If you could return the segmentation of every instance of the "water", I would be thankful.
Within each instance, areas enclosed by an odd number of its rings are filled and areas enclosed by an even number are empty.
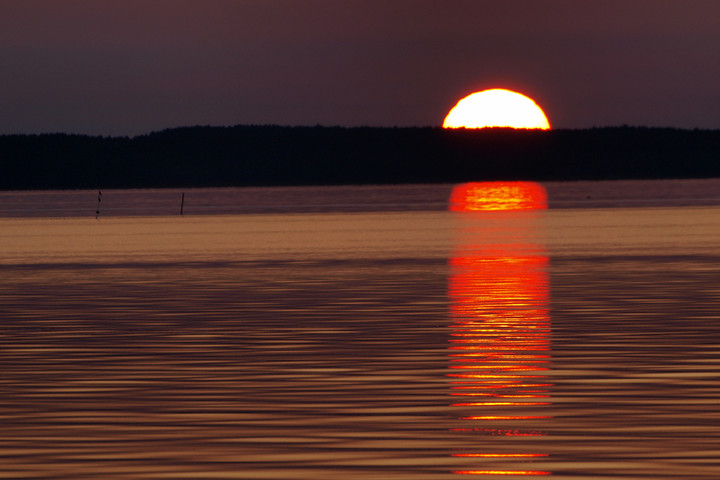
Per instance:
[[[720,184],[719,180],[547,184],[548,210],[448,212],[451,185],[431,186],[186,190],[184,216],[179,215],[181,191],[104,191],[100,217],[95,219],[97,192],[0,192],[0,420],[0,477],[21,479],[170,479],[187,478],[256,479],[417,479],[553,477],[567,479],[717,479],[720,471],[720,249]]]

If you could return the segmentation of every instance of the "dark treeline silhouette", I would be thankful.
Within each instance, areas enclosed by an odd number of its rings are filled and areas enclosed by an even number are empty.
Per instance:
[[[489,180],[580,180],[720,177],[720,130],[687,130],[659,128],[623,127],[548,131],[500,129],[470,130],[446,130],[439,128],[368,128],[253,126],[230,127],[191,127],[171,129],[136,137],[100,137],[60,134],[0,136],[0,189],[44,189],[277,185],[301,185],[459,182]]]

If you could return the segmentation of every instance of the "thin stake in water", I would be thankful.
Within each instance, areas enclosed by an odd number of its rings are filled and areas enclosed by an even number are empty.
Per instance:
[[[98,197],[96,211],[96,220],[99,216],[100,212],[100,205],[102,201],[102,192],[99,188],[98,193]]]
[[[181,202],[180,213],[181,217],[183,215],[184,201],[184,199],[185,195],[183,191],[182,193]]]

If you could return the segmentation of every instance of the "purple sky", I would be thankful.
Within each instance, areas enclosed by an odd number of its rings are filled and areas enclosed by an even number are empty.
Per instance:
[[[477,90],[496,87],[512,88],[533,97],[545,110],[554,128],[631,125],[720,128],[720,0],[526,0],[434,0],[0,0],[0,134],[58,132],[115,135],[134,135],[176,126],[237,124],[415,126],[440,125],[446,112],[463,96]]]

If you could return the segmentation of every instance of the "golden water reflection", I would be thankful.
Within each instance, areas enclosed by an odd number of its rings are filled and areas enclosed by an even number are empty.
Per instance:
[[[450,210],[459,213],[460,240],[450,261],[451,273],[448,284],[452,320],[449,350],[452,406],[458,409],[458,419],[463,424],[452,431],[468,436],[469,443],[477,445],[477,449],[452,453],[453,457],[467,462],[453,472],[457,474],[490,476],[499,475],[531,476],[552,474],[541,468],[527,468],[535,461],[548,457],[547,453],[527,450],[528,437],[542,437],[547,435],[541,427],[542,421],[551,418],[546,412],[551,384],[547,376],[550,352],[549,288],[547,274],[548,258],[532,240],[532,218],[517,215],[518,211],[545,209],[548,198],[542,185],[530,182],[484,182],[458,185],[451,193]],[[502,437],[503,441],[492,441],[492,437]]]
[[[461,184],[453,188],[450,199],[450,210],[459,212],[488,211],[535,210],[547,208],[547,193],[543,186],[534,182],[527,182],[518,181],[514,182],[473,182]]]

